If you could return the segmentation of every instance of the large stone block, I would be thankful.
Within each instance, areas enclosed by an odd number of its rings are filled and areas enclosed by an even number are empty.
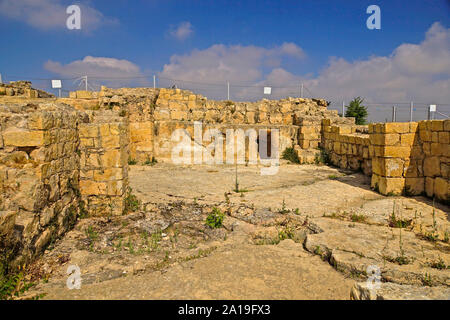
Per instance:
[[[412,146],[414,143],[416,139],[416,134],[414,133],[404,133],[406,134],[401,134],[401,138],[400,136],[401,141],[401,145],[404,146]]]
[[[400,146],[384,146],[380,151],[380,155],[384,157],[403,158],[409,158],[411,153],[411,149],[410,147]]]
[[[4,145],[7,146],[15,146],[19,147],[36,146],[44,146],[50,142],[49,137],[45,131],[39,130],[32,130],[32,131],[21,129],[10,129],[2,133]]]
[[[426,158],[425,158],[423,167],[424,171],[424,175],[428,177],[432,177],[439,176],[440,174],[440,162],[439,157],[428,157]]]
[[[431,142],[432,140],[432,132],[426,129],[422,130],[419,130],[419,134],[421,141],[426,142]]]
[[[405,185],[405,179],[403,178],[381,177],[380,176],[378,183],[379,190],[381,194],[388,195],[388,194],[399,195],[403,193]]]
[[[107,184],[104,182],[97,182],[90,180],[80,180],[80,191],[82,195],[106,195],[107,193]]]
[[[397,158],[386,158],[376,157],[372,159],[372,168],[373,172],[381,176],[388,177],[402,177],[404,168],[404,160]]]
[[[410,195],[419,195],[423,193],[425,189],[425,178],[421,177],[410,177],[405,179],[405,186],[406,192]]]
[[[120,180],[124,178],[123,173],[124,168],[105,168],[107,169],[100,170],[96,170],[93,172],[93,176],[94,180],[99,182],[103,181]]]
[[[449,180],[441,177],[436,177],[434,181],[434,195],[440,200],[450,200],[450,194],[449,189],[450,185],[449,184]]]
[[[443,131],[444,129],[444,121],[442,120],[433,120],[431,123],[431,130],[434,131]]]
[[[81,99],[90,99],[94,98],[94,93],[90,91],[80,90],[78,91],[76,91],[76,98]]]
[[[409,122],[389,122],[391,123],[386,123],[382,124],[381,132],[384,133],[409,133],[410,131],[410,126]]]

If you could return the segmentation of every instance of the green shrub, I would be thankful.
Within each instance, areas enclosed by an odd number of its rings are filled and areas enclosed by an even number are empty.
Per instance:
[[[208,226],[212,228],[218,228],[222,227],[224,218],[225,217],[223,213],[218,208],[214,207],[212,211],[207,217],[205,222],[207,226]]]
[[[350,103],[349,106],[346,106],[346,111],[345,116],[348,117],[354,117],[355,119],[355,124],[359,125],[363,125],[366,123],[366,119],[368,115],[367,109],[366,107],[362,105],[363,99],[359,97],[355,97]]]
[[[284,159],[290,161],[290,162],[299,164],[300,162],[297,153],[294,148],[290,147],[289,147],[285,149],[282,154],[282,159]]]

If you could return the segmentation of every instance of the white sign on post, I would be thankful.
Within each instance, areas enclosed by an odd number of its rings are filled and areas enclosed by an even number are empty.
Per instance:
[[[430,107],[429,111],[432,112],[436,112],[436,105],[430,105]]]
[[[264,87],[264,94],[270,95],[271,93],[271,87]]]
[[[52,88],[57,89],[63,88],[62,87],[62,85],[61,80],[52,80]]]

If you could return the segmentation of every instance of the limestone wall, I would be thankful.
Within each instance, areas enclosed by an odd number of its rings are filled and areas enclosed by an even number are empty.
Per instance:
[[[323,120],[322,135],[322,145],[329,154],[332,163],[342,168],[357,170],[362,169],[367,175],[371,175],[371,187],[383,194],[398,194],[415,195],[424,194],[430,197],[435,197],[441,201],[446,202],[450,200],[449,168],[450,164],[450,145],[449,140],[450,120],[440,120],[398,123],[380,123],[368,125],[368,134],[357,134],[358,126],[332,126],[329,120]]]
[[[437,120],[431,121],[422,121],[418,123],[418,129],[415,134],[413,146],[411,152],[409,167],[406,173],[406,186],[413,193],[418,193],[424,190],[428,197],[436,196],[438,199],[449,202],[450,193],[450,185],[449,181],[450,177],[450,120],[441,121]]]
[[[194,122],[180,121],[166,121],[162,122],[155,122],[154,129],[155,134],[154,147],[154,151],[158,156],[158,161],[167,162],[173,162],[172,153],[174,149],[179,149],[183,139],[187,139],[184,145],[191,149],[191,164],[205,163],[209,158],[209,154],[215,156],[214,151],[208,148],[220,140],[221,148],[223,156],[221,163],[226,163],[226,155],[228,150],[233,150],[233,159],[238,156],[238,148],[237,139],[243,142],[244,150],[239,154],[239,158],[244,155],[245,162],[249,162],[252,152],[257,156],[253,157],[258,161],[260,157],[258,153],[259,143],[260,139],[268,139],[267,135],[272,136],[272,131],[277,130],[277,133],[273,133],[273,137],[277,139],[278,151],[279,153],[287,147],[292,147],[296,144],[298,127],[294,126],[272,125],[230,125],[228,124],[198,123],[196,130]],[[198,162],[194,162],[194,152],[199,152],[202,156]],[[183,133],[175,138],[172,134],[177,130]],[[233,145],[227,146],[228,141],[233,141]],[[232,138],[232,135],[238,135],[240,138]],[[274,158],[273,153],[267,156]],[[275,148],[275,143],[271,141]],[[207,131],[209,131],[209,138]]]
[[[83,118],[81,114],[69,106],[53,104],[25,105],[0,105],[0,249],[2,261],[16,259],[15,263],[26,262],[40,253],[47,245],[72,227],[80,211],[79,172],[79,156],[78,151],[79,141],[77,126]]]
[[[9,84],[0,84],[0,96],[22,96],[28,98],[47,98],[54,96],[48,93],[41,90],[36,90],[31,87],[31,82],[27,81],[18,81],[14,82],[10,82]]]
[[[364,127],[355,125],[331,125],[331,119],[324,119],[322,122],[322,139],[321,146],[328,151],[331,163],[341,168],[350,169],[357,171],[361,171],[370,176],[372,173],[372,163],[369,151],[370,142],[369,135],[364,133]]]
[[[128,188],[128,143],[129,139],[128,132],[128,123],[126,118],[116,116],[111,112],[93,112],[89,123],[82,123],[79,129],[81,158],[80,159],[80,187],[82,198],[90,216],[119,215],[124,213],[125,207],[125,199]]]
[[[155,158],[159,161],[170,161],[170,150],[177,144],[171,141],[171,135],[175,129],[184,128],[191,132],[195,121],[202,122],[204,129],[219,129],[225,134],[225,128],[239,127],[245,130],[253,127],[256,131],[262,126],[269,128],[283,128],[280,132],[280,151],[287,147],[295,146],[300,143],[302,150],[315,150],[320,142],[320,120],[325,117],[334,119],[338,118],[337,111],[327,110],[327,101],[320,99],[307,99],[291,98],[273,101],[265,99],[255,102],[214,101],[186,90],[174,89],[155,89],[141,88],[131,89],[127,88],[113,89],[102,87],[101,91],[96,93],[79,91],[70,94],[71,98],[65,100],[80,109],[103,110],[112,110],[120,113],[129,119],[129,130],[130,142],[129,146],[130,158],[138,163],[143,163]],[[311,130],[313,124],[315,130]]]

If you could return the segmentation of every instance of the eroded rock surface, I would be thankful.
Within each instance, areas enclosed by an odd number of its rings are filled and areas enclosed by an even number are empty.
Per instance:
[[[162,164],[158,164],[150,168],[137,166],[130,170],[130,182],[135,193],[141,201],[141,210],[130,215],[83,219],[33,267],[36,278],[48,279],[47,283],[42,282],[30,292],[29,296],[44,293],[48,299],[362,299],[445,299],[449,286],[449,245],[445,237],[449,224],[447,207],[435,204],[424,198],[383,197],[368,189],[365,177],[360,174],[348,174],[329,167],[297,166],[288,165],[280,167],[280,174],[270,181],[257,176],[258,168],[240,167],[240,185],[245,192],[232,192],[234,177],[227,166],[211,168],[207,166],[181,169]],[[66,287],[67,269],[69,265],[79,265],[82,275],[82,289],[70,290]],[[366,291],[367,266],[377,266],[380,271],[381,289],[375,292]],[[221,229],[213,229],[205,225],[205,219],[212,211],[214,206],[226,215]],[[147,195],[149,184],[158,193]],[[185,186],[192,184],[193,188],[180,188],[182,182]],[[205,184],[196,184],[201,179]],[[404,228],[396,227],[399,222]]]

